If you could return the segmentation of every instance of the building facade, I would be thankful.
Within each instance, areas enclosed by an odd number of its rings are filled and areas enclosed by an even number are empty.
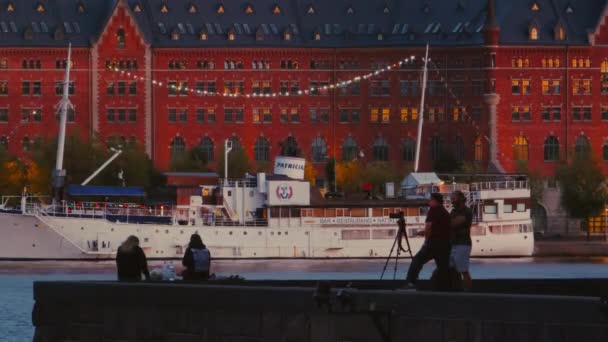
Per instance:
[[[415,154],[425,44],[430,44],[429,80],[426,95],[420,169],[433,169],[434,161],[448,155],[484,169],[515,172],[522,163],[551,177],[559,161],[589,150],[605,163],[603,168],[608,172],[608,11],[607,0],[452,0],[439,2],[426,0],[330,1],[307,0],[285,1],[118,0],[114,1],[73,0],[1,1],[0,6],[0,144],[16,155],[27,155],[43,138],[57,135],[56,105],[59,101],[68,43],[73,46],[71,100],[75,109],[68,114],[69,129],[97,135],[110,144],[142,144],[159,169],[169,170],[171,162],[196,146],[215,169],[225,139],[233,139],[257,166],[264,169],[278,155],[304,156],[316,166],[321,179],[329,156],[342,160],[387,161],[403,172],[412,168]],[[358,80],[363,75],[377,71],[375,76]]]

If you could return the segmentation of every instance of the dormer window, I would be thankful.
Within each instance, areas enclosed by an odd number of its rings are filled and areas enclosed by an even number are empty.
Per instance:
[[[236,39],[236,34],[233,28],[232,27],[228,33],[228,40],[233,41]]]
[[[321,33],[319,32],[315,32],[314,35],[313,39],[316,41],[320,41],[321,39]]]
[[[566,12],[567,14],[571,14],[574,13],[574,9],[569,3],[566,8]]]
[[[194,4],[190,4],[189,11],[190,14],[194,14],[197,13],[197,9],[195,5]]]
[[[117,48],[122,49],[124,49],[126,45],[125,38],[125,30],[121,28],[122,29],[118,29],[116,35]]]
[[[347,9],[346,13],[349,15],[351,15],[355,13],[354,8],[351,6],[350,5]]]
[[[278,4],[275,4],[272,11],[273,14],[281,14],[281,10]]]
[[[225,9],[223,5],[221,4],[220,4],[217,9],[217,13],[219,14],[223,14],[225,13]]]
[[[288,30],[286,30],[283,35],[283,39],[286,41],[290,41],[292,39],[292,35],[290,31]]]
[[[7,6],[7,12],[14,12],[15,9],[13,3],[11,2],[9,2]]]
[[[382,41],[384,37],[383,33],[378,33],[377,35],[377,39],[378,41]]]
[[[140,13],[142,11],[141,6],[138,2],[133,8],[133,11],[136,13]]]
[[[538,11],[540,9],[537,3],[536,2],[532,4],[531,10],[534,11]]]
[[[254,12],[252,5],[248,4],[245,9],[245,13],[248,14],[253,14]]]
[[[383,10],[383,13],[386,14],[390,14],[390,10],[388,6],[385,6]]]
[[[206,41],[208,39],[208,35],[206,31],[201,31],[199,37],[201,41]]]
[[[263,41],[264,39],[264,33],[261,27],[257,29],[256,34],[256,41]]]
[[[174,29],[171,33],[171,40],[172,40],[176,41],[180,39],[180,34],[178,30],[176,29]]]
[[[539,29],[536,25],[532,25],[529,30],[529,40],[535,41],[539,39]]]
[[[566,39],[566,32],[564,26],[560,24],[558,24],[555,29],[555,40],[562,41]]]
[[[38,3],[36,10],[39,13],[43,13],[45,12],[45,8],[43,4],[42,3]]]
[[[165,3],[164,2],[161,6],[161,13],[168,13],[169,10],[167,4]]]
[[[78,13],[85,13],[86,8],[85,7],[84,3],[80,2],[79,2],[77,10],[78,10]]]
[[[310,15],[311,15],[315,14],[315,10],[313,6],[311,5],[310,5],[307,10],[307,14]]]

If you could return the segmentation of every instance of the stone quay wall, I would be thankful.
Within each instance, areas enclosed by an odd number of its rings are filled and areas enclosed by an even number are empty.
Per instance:
[[[567,342],[608,341],[608,305],[597,297],[579,297],[473,293],[449,293],[383,290],[333,289],[319,290],[314,287],[211,285],[171,283],[65,282],[37,282],[34,287],[35,306],[33,312],[33,322],[36,329],[34,342],[75,341],[115,341],[228,342],[379,342],[393,341],[458,342],[462,341],[487,342],[495,341],[514,342]]]

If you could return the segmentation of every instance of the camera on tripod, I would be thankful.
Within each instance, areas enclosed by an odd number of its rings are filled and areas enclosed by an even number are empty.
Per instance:
[[[404,217],[404,213],[403,211],[399,211],[401,212],[391,213],[389,214],[389,218],[394,219],[403,219]]]

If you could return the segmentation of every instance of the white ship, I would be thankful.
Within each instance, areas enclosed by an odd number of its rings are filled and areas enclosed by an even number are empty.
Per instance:
[[[409,240],[414,253],[421,247],[424,238],[419,235],[424,229],[428,190],[437,190],[448,193],[454,189],[463,190],[474,213],[474,224],[471,231],[473,242],[473,256],[486,257],[529,256],[533,253],[534,241],[530,211],[530,192],[527,181],[505,176],[500,180],[467,184],[423,184],[409,190],[412,195],[402,199],[366,199],[358,200],[324,199],[311,189],[307,182],[288,178],[259,174],[255,177],[236,181],[222,181],[219,186],[201,186],[199,194],[190,196],[189,203],[179,203],[175,208],[136,208],[132,205],[123,205],[109,208],[107,203],[76,202],[58,207],[51,206],[45,207],[23,196],[19,209],[0,207],[0,229],[4,237],[0,242],[0,259],[105,259],[112,258],[121,242],[129,235],[137,235],[148,258],[181,258],[191,234],[200,233],[215,258],[386,258],[397,231],[396,220],[389,218],[390,213],[404,212]],[[450,209],[449,200],[445,206]]]
[[[324,199],[300,177],[285,177],[285,172],[280,177],[261,174],[241,180],[223,180],[214,186],[200,186],[193,195],[180,197],[175,208],[146,208],[139,205],[56,201],[51,205],[45,205],[23,193],[17,205],[9,206],[10,198],[3,198],[0,204],[0,259],[20,260],[103,259],[113,258],[120,243],[130,235],[137,235],[148,258],[157,259],[181,258],[191,234],[199,233],[216,258],[387,258],[397,232],[396,220],[389,218],[390,213],[404,212],[407,226],[406,230],[413,254],[417,252],[423,243],[421,235],[428,206],[426,198],[434,191],[448,193],[458,188],[466,194],[467,204],[474,211],[474,225],[471,232],[473,241],[473,257],[531,256],[534,248],[532,224],[530,217],[530,190],[526,179],[504,175],[469,184],[445,184],[433,174],[412,173],[404,182],[404,199]],[[59,106],[61,118],[54,187],[62,190],[66,171],[62,170],[66,117],[69,106],[68,91],[70,62],[67,64],[63,99]],[[421,105],[415,171],[418,167],[424,105]],[[121,153],[117,151],[112,158],[83,183],[84,185]],[[424,104],[427,70],[425,64],[421,103]],[[302,164],[296,170],[303,172]]]

